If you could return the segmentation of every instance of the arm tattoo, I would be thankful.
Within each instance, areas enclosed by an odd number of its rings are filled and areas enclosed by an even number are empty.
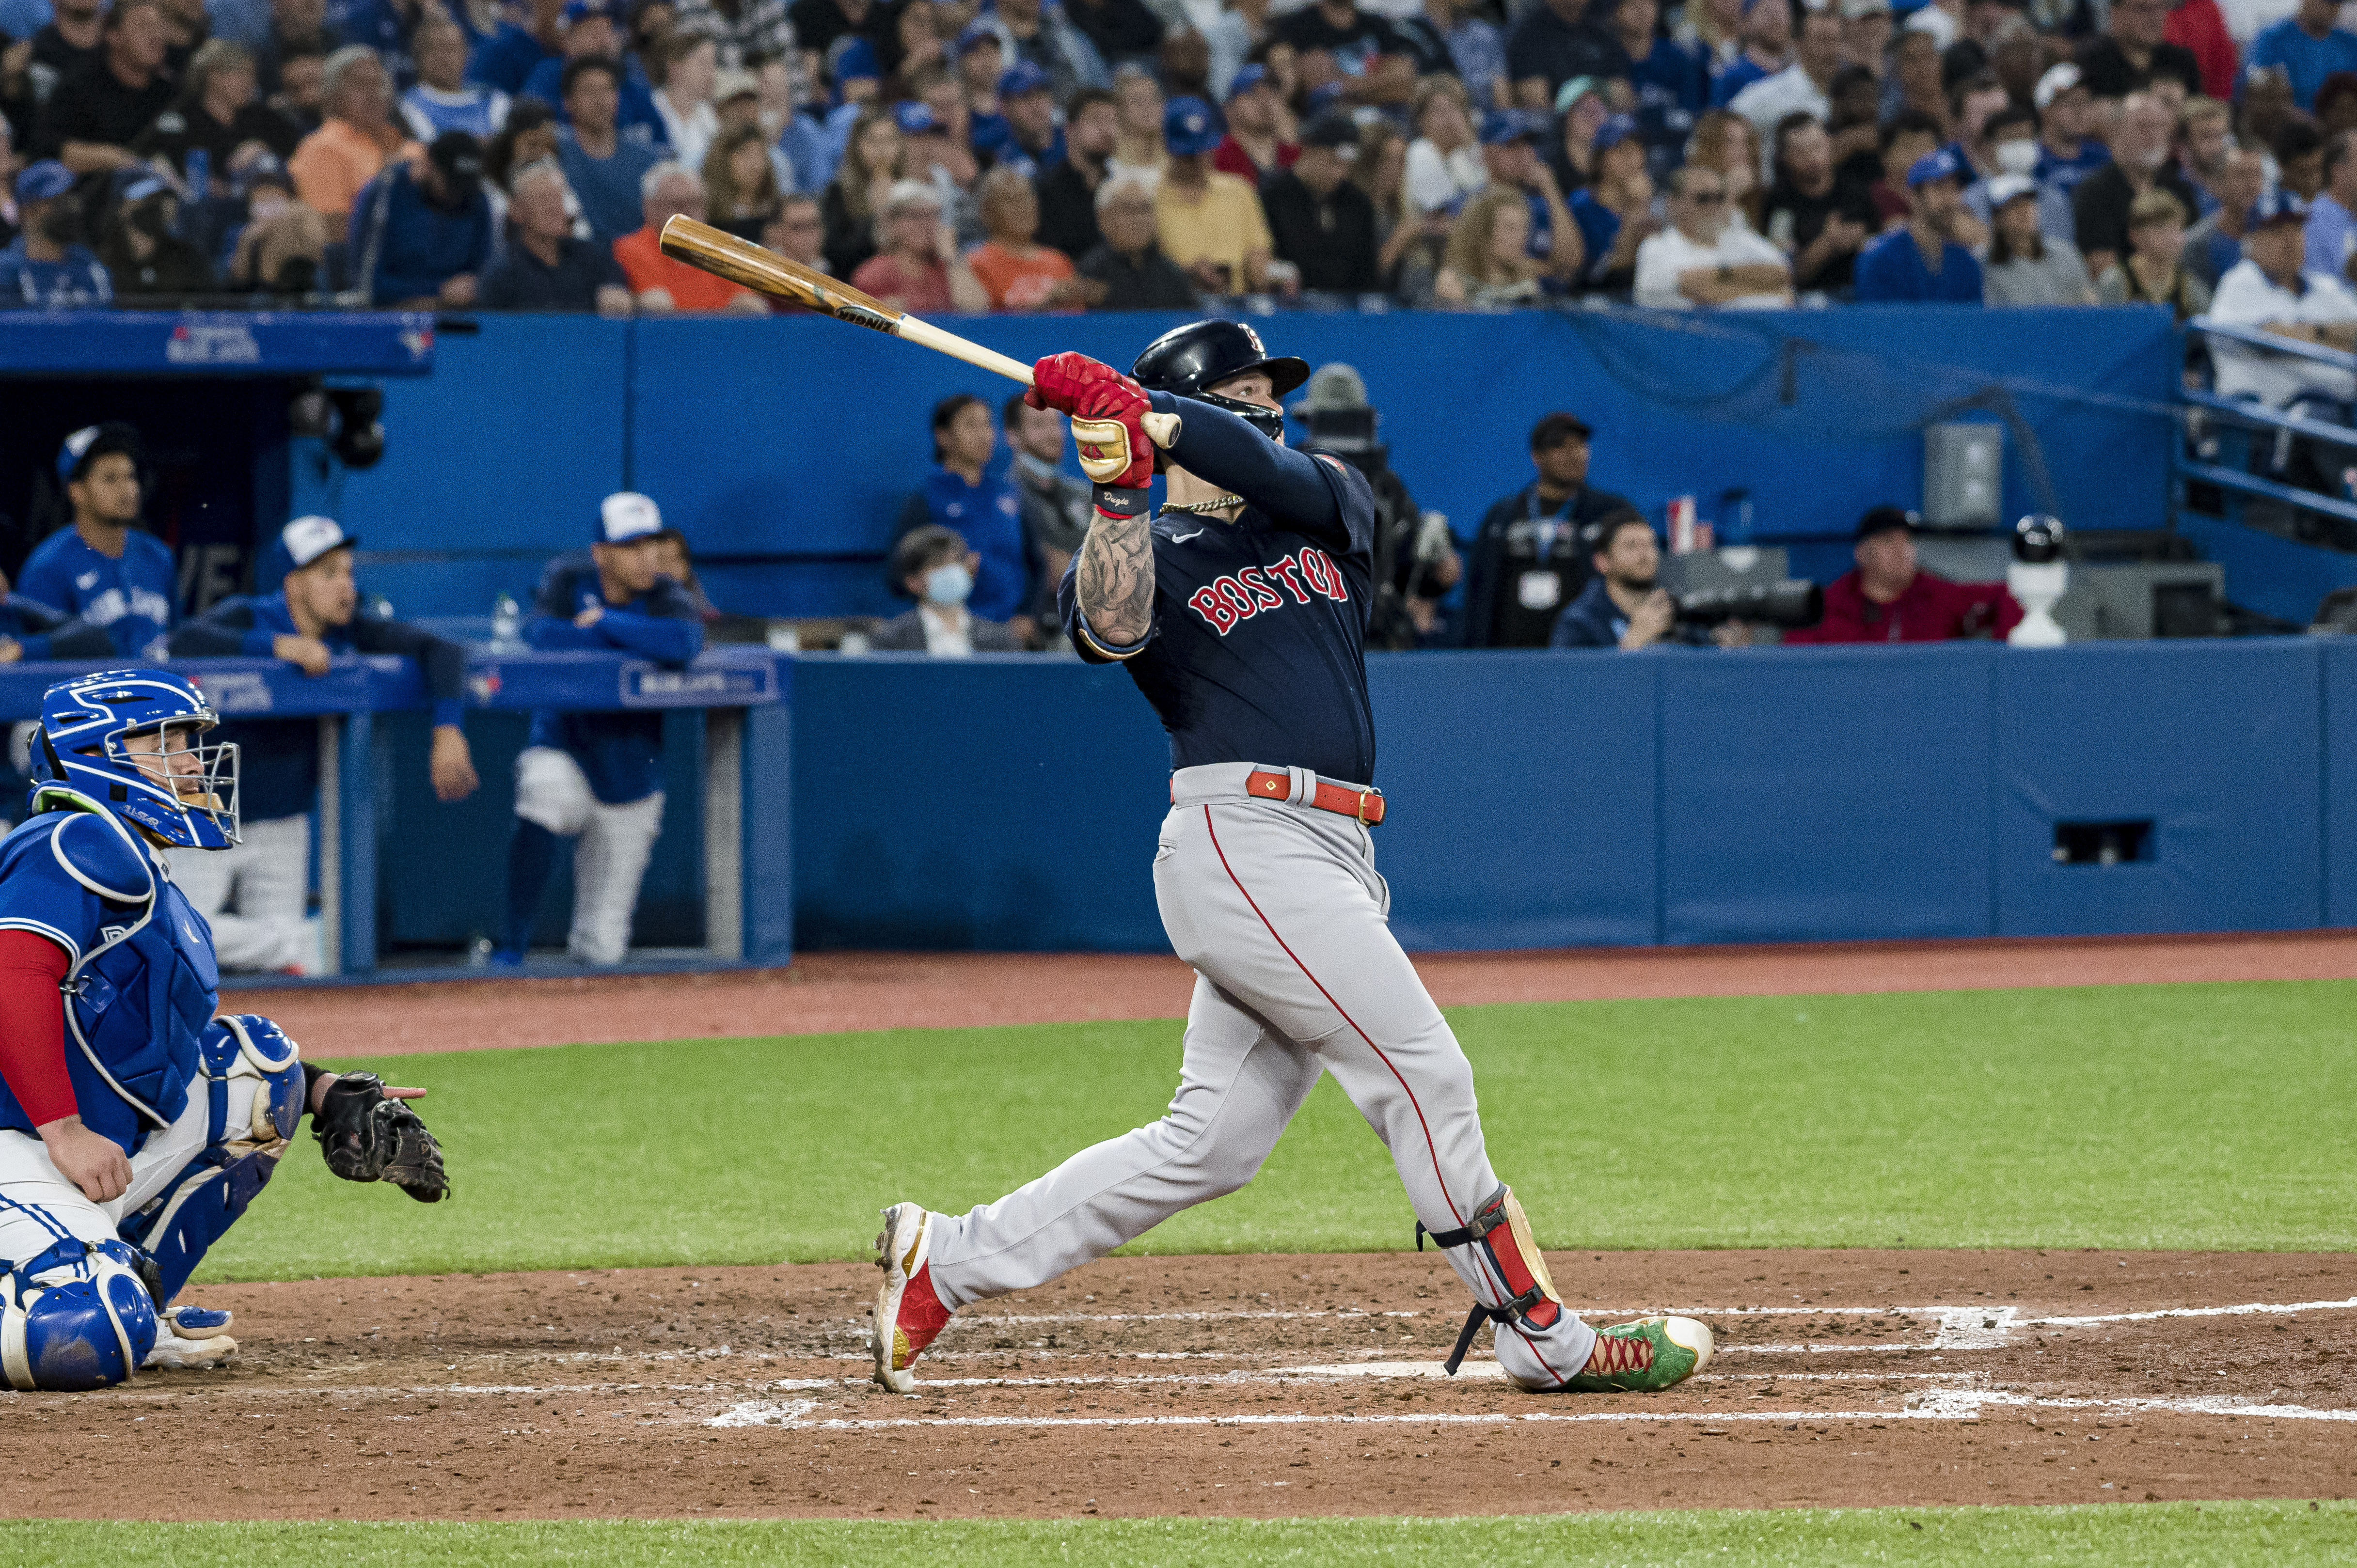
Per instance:
[[[1135,645],[1146,637],[1151,624],[1156,579],[1153,544],[1147,515],[1142,508],[1135,518],[1117,520],[1101,511],[1095,515],[1083,542],[1075,577],[1076,597],[1092,632],[1101,641],[1120,646]]]

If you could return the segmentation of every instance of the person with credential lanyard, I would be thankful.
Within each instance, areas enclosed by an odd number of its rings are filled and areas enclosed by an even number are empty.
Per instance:
[[[1564,607],[1578,594],[1590,573],[1588,552],[1580,542],[1583,529],[1613,514],[1636,510],[1625,497],[1588,486],[1591,426],[1573,414],[1558,412],[1544,415],[1531,431],[1530,448],[1539,477],[1533,485],[1493,504],[1485,515],[1469,551],[1464,638],[1466,647],[1545,647]]]

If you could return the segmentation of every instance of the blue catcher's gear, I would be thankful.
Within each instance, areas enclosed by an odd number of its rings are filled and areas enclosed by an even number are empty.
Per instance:
[[[141,1246],[154,1260],[159,1300],[174,1298],[210,1247],[240,1218],[270,1178],[304,1109],[307,1081],[296,1045],[274,1021],[258,1015],[219,1017],[207,1026],[199,1043],[200,1085],[208,1101],[207,1146],[186,1165],[162,1192],[120,1222],[121,1235]]]
[[[46,809],[44,795],[60,786],[101,804],[174,846],[212,850],[239,843],[237,792],[238,748],[234,743],[199,744],[193,738],[215,728],[220,717],[195,686],[182,676],[156,669],[125,669],[86,675],[51,687],[44,693],[39,758],[48,777],[35,785],[29,810],[36,814]],[[124,745],[127,736],[157,733],[158,750],[135,753]],[[170,773],[172,757],[193,753],[193,772]]]
[[[137,1272],[138,1255],[119,1240],[87,1243],[60,1230],[56,1244],[34,1258],[9,1265],[0,1278],[0,1373],[11,1388],[25,1391],[81,1391],[128,1381],[158,1340],[158,1321],[153,1297]]]

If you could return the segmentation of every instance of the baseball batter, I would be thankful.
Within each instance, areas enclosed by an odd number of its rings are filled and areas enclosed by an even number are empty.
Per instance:
[[[1508,1375],[1528,1391],[1663,1389],[1701,1369],[1713,1350],[1708,1328],[1685,1317],[1654,1317],[1595,1330],[1570,1313],[1555,1290],[1521,1207],[1487,1159],[1469,1064],[1387,926],[1388,889],[1374,867],[1371,829],[1384,819],[1361,650],[1372,593],[1373,497],[1350,465],[1286,449],[1279,398],[1308,377],[1302,360],[1270,357],[1250,327],[1206,320],[1157,338],[1126,375],[1074,353],[1039,360],[1031,401],[1067,413],[1095,486],[1093,521],[1060,591],[1063,625],[1085,660],[1123,662],[1172,737],[1171,801],[1152,866],[1159,909],[1173,949],[1197,971],[1178,1091],[1162,1120],[1088,1149],[999,1200],[955,1216],[903,1201],[885,1209],[871,1345],[877,1382],[910,1392],[913,1363],[961,1306],[1042,1283],[1252,1178],[1322,1073],[1330,1071],[1390,1150],[1417,1219],[1476,1299],[1448,1367],[1453,1373],[1484,1318],[1498,1324],[1496,1355]],[[1140,421],[1148,412],[1181,416],[1180,432],[1159,459]],[[1168,499],[1150,520],[1146,491],[1158,459],[1168,465]]]

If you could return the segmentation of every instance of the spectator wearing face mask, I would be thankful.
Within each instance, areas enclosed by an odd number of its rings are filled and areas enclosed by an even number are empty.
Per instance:
[[[879,625],[870,635],[870,648],[877,652],[921,652],[936,657],[968,657],[976,653],[1021,652],[1021,645],[1006,625],[976,618],[967,607],[980,558],[960,535],[946,527],[928,524],[905,534],[894,549],[893,564],[899,588],[918,602],[917,607]]]
[[[902,509],[895,542],[931,523],[950,530],[976,553],[971,609],[985,618],[1007,622],[1018,640],[1028,640],[1034,628],[1025,610],[1033,603],[1041,574],[1037,544],[1025,526],[1020,498],[997,456],[997,435],[988,404],[972,393],[954,393],[935,406],[931,419],[935,467]],[[889,574],[889,585],[900,589],[905,575],[895,568]]]
[[[1992,172],[1965,189],[1965,209],[1986,231],[1993,225],[1995,211],[1993,194],[1997,181],[2009,176],[2029,179],[2043,231],[2069,239],[2073,223],[2068,197],[2059,189],[2048,190],[2037,181],[2035,172],[2042,160],[2037,114],[2027,108],[2004,107],[1992,113],[1986,122],[1982,143]]]

